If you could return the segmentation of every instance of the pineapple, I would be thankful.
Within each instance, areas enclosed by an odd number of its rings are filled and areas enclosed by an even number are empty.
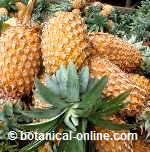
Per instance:
[[[132,150],[133,146],[132,143],[132,139],[131,141],[125,140],[115,140],[113,139],[113,135],[116,133],[118,134],[125,133],[129,133],[129,131],[127,130],[119,130],[119,131],[101,128],[99,127],[95,127],[94,130],[98,133],[104,133],[102,134],[106,133],[109,134],[110,138],[111,138],[114,140],[105,140],[95,141],[96,147],[96,152],[133,152]],[[125,122],[115,115],[108,119],[112,120],[117,123],[121,124],[125,124]]]
[[[112,12],[113,8],[113,6],[106,4],[104,5],[103,5],[101,13],[101,15],[105,16],[109,16]]]
[[[81,66],[87,56],[88,52],[87,47],[88,47],[87,36],[87,32],[85,24],[84,24],[80,15],[80,11],[76,9],[71,12],[57,12],[55,17],[50,18],[47,23],[45,23],[42,34],[42,43],[41,45],[42,49],[41,49],[43,57],[43,64],[45,67],[46,72],[51,75],[52,74],[56,72],[60,65],[66,65],[70,62],[76,63],[75,64],[79,67]]]
[[[94,51],[92,52],[93,56],[99,56],[104,57],[108,59],[113,63],[119,66],[123,71],[130,72],[139,67],[142,61],[142,57],[139,50],[132,45],[115,36],[111,35],[111,34],[99,32],[100,33],[93,33],[89,34],[89,41],[93,47],[96,51]]]
[[[144,139],[143,140],[141,136],[139,139],[133,142],[133,152],[149,152],[150,150],[150,144],[145,142]]]
[[[30,18],[33,6],[35,0],[30,0],[28,5],[28,9],[26,11],[23,22],[21,23],[18,22],[16,26],[10,26],[6,31],[2,32],[0,39],[0,84],[3,96],[7,97],[16,98],[21,97],[27,94],[29,94],[32,89],[33,85],[33,82],[34,78],[38,72],[40,63],[40,33],[38,28],[37,27],[33,27],[28,24],[27,24]]]
[[[79,9],[84,7],[86,4],[88,0],[70,0],[71,3],[73,8]]]
[[[46,132],[52,131],[63,132],[71,132],[74,136],[80,132],[84,133],[88,131],[89,126],[96,126],[109,129],[125,129],[126,125],[122,124],[118,124],[112,119],[108,121],[107,116],[108,118],[115,114],[115,112],[119,112],[124,105],[123,100],[127,98],[129,94],[129,92],[124,93],[118,96],[120,98],[107,99],[101,97],[100,94],[106,86],[109,79],[105,75],[101,80],[95,79],[90,79],[89,75],[89,71],[88,67],[83,67],[78,73],[74,64],[69,64],[66,69],[63,65],[53,76],[46,76],[46,83],[44,84],[37,80],[35,80],[35,86],[34,95],[38,97],[39,100],[43,99],[42,100],[52,105],[52,106],[46,108],[38,109],[32,109],[32,112],[27,111],[27,115],[31,118],[39,120],[43,119],[46,121],[40,121],[40,123],[36,123],[34,122],[30,124],[25,124],[25,128],[29,131],[35,131],[39,132],[44,130]],[[80,140],[80,142],[76,139],[73,138],[72,141],[68,141],[60,140],[59,142],[53,143],[57,144],[56,148],[61,149],[61,151],[72,151],[73,148],[76,152],[79,149],[84,152],[86,151],[86,140]],[[40,145],[36,142],[33,142],[22,149],[25,151],[33,147],[36,148]],[[122,148],[126,149],[130,147],[130,142],[122,142],[125,143],[121,145],[121,149]],[[44,144],[39,150],[44,151],[47,147],[47,143],[45,148]],[[114,102],[117,103],[114,108]],[[26,111],[22,112],[26,115]],[[34,126],[33,128],[30,126]]]
[[[93,3],[91,3],[91,6],[99,8],[99,14],[107,17],[108,16],[111,14],[114,9],[114,7],[112,5],[104,4],[98,1],[97,1]],[[85,8],[87,9],[90,7],[88,6]]]
[[[149,96],[150,92],[150,80],[147,78],[138,74],[129,74],[129,79],[132,81],[137,85],[147,91],[147,96]]]
[[[111,96],[115,97],[119,95],[121,93],[131,89],[132,90],[129,96],[126,100],[126,101],[128,104],[128,106],[123,110],[123,114],[126,115],[130,115],[132,116],[140,113],[142,110],[144,106],[144,103],[146,99],[146,90],[141,88],[134,83],[134,82],[129,79],[128,75],[121,70],[115,65],[110,62],[109,60],[99,57],[93,57],[90,62],[90,71],[91,77],[101,78],[101,77],[105,75],[109,77],[109,79],[107,87],[103,92],[104,96]]]

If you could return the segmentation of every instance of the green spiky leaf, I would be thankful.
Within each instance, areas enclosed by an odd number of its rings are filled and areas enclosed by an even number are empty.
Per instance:
[[[59,89],[58,88],[59,95],[63,97],[63,98],[66,97],[67,97],[67,87],[68,75],[68,71],[64,68],[66,67],[62,66],[60,68],[56,73],[56,77]]]
[[[85,9],[85,22],[87,25],[88,30],[92,32],[101,32],[105,30],[103,29],[107,29],[107,18],[104,16],[100,15],[100,9],[101,11],[100,7],[94,6],[89,6],[89,8],[87,9]]]
[[[77,152],[77,151],[79,152],[83,152],[87,151],[86,146],[86,142],[83,140],[78,140],[75,138],[71,139],[73,140],[62,140],[60,143],[59,148],[58,146],[58,151],[56,152],[71,152],[69,151],[73,152]],[[82,119],[81,124],[77,129],[77,131],[73,131],[67,130],[63,131],[66,133],[71,132],[72,136],[72,137],[76,137],[77,135],[77,133],[85,133],[85,131],[87,127],[87,123],[84,119],[83,121]]]
[[[45,142],[43,141],[34,141],[32,142],[26,146],[21,149],[20,152],[33,152],[33,150],[37,150],[39,146],[43,143]]]
[[[110,116],[115,113],[120,111],[125,105],[123,102],[126,98],[129,95],[130,91],[122,94],[115,98],[114,99],[110,98],[103,98],[102,95],[103,91],[107,84],[108,80],[109,79],[105,76],[100,79],[93,79],[89,80],[89,71],[87,67],[83,68],[78,74],[74,64],[69,64],[67,68],[62,67],[52,77],[46,76],[46,86],[42,84],[37,80],[35,82],[35,86],[36,88],[34,92],[42,101],[46,101],[53,106],[41,109],[32,109],[31,113],[22,112],[28,117],[38,118],[46,118],[45,122],[32,123],[20,125],[21,128],[25,130],[37,130],[43,132],[50,132],[56,128],[60,128],[60,126],[64,126],[66,129],[64,132],[67,130],[72,131],[75,135],[79,132],[86,132],[88,124],[99,126],[104,128],[113,129],[126,129],[130,128],[124,124],[116,124],[109,120],[105,120],[106,116]],[[82,152],[86,152],[86,141],[79,141],[75,139],[71,141],[61,141],[57,148],[57,152],[69,152],[73,150]],[[37,148],[42,142],[34,142],[21,150],[25,151],[31,151]],[[56,126],[52,126],[56,121]],[[58,119],[60,123],[57,123]]]
[[[19,112],[27,117],[29,117],[35,119],[47,119],[51,120],[55,119],[59,116],[60,116],[66,111],[65,109],[57,108],[54,107],[54,108],[37,109],[32,109],[32,111],[21,111]]]
[[[52,105],[56,107],[63,108],[67,107],[68,106],[66,102],[63,100],[62,100],[57,96],[52,93],[50,89],[49,89],[37,80],[35,80],[36,91],[35,89],[34,94],[41,100],[47,102]]]
[[[13,9],[11,10],[16,10],[15,1],[16,0],[0,0],[0,7],[2,7],[10,10]]]
[[[88,87],[89,79],[89,70],[87,66],[85,67],[83,67],[80,72],[80,92],[81,94],[86,92]]]
[[[47,132],[50,128],[53,128],[56,124],[60,123],[58,121],[58,119],[57,119],[53,121],[49,120],[46,120],[41,122],[37,122],[28,124],[24,124],[18,125],[18,128],[26,130],[35,131],[37,131],[41,133]]]
[[[68,101],[75,102],[79,101],[79,96],[80,88],[79,81],[79,77],[78,77],[76,68],[74,64],[69,64],[68,67],[68,73],[67,88],[67,98],[71,100]]]
[[[99,99],[102,92],[106,86],[108,79],[108,78],[104,76],[105,77],[103,77],[95,84],[93,88],[92,88],[86,93],[81,97],[82,101],[78,109],[80,110],[77,112],[81,113],[79,115],[85,116],[85,112],[86,113],[86,117],[88,117],[88,116],[91,112],[92,111],[94,106],[97,102],[98,98]]]
[[[46,74],[45,77],[46,81],[46,85],[55,95],[59,95],[60,94],[59,87],[57,80],[55,76],[56,75],[51,76],[51,77],[47,75],[49,74]]]
[[[33,150],[37,150],[37,149],[41,144],[45,142],[46,141],[41,141],[43,140],[39,141],[34,141],[30,144],[29,144],[26,146],[22,148],[20,152],[32,152]],[[48,132],[46,133],[50,133],[54,131],[55,131],[55,129],[59,126],[62,121],[60,121],[62,120],[58,121],[57,120],[52,122],[49,124],[49,129],[44,131]]]
[[[129,95],[131,91],[127,91],[127,92],[121,94],[117,97],[113,99],[111,99],[111,100],[104,103],[103,101],[103,103],[99,103],[98,109],[96,110],[104,110],[104,108],[106,112],[110,107],[112,107],[118,105],[119,106],[121,104],[125,104],[123,103],[124,101]]]

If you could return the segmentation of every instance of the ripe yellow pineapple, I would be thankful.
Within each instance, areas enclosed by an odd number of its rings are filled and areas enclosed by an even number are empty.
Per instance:
[[[113,6],[111,5],[106,4],[104,5],[103,5],[101,13],[101,15],[105,16],[109,16],[111,13],[113,9]]]
[[[117,133],[117,137],[118,139],[120,134],[121,136],[121,133],[126,133],[126,134],[130,132],[127,130],[114,130],[106,129],[98,127],[96,127],[93,129],[97,132],[95,133],[99,133],[106,134],[107,133],[112,140],[103,140],[95,141],[96,147],[96,152],[133,152],[132,149],[132,140],[114,140],[114,134]],[[120,124],[125,124],[125,122],[116,116],[113,116],[109,119],[111,120],[115,123]]]
[[[99,56],[104,57],[108,59],[113,63],[119,66],[123,71],[130,72],[139,67],[142,61],[142,55],[141,57],[140,51],[130,44],[117,37],[107,33],[98,32],[100,33],[93,33],[89,34],[89,40],[93,47],[96,51],[94,51],[92,52],[93,56]]]
[[[149,96],[150,92],[150,80],[147,78],[138,74],[129,74],[129,79],[133,81],[134,83],[142,88],[147,91],[147,96]]]
[[[35,76],[38,72],[40,63],[40,35],[39,28],[30,26],[31,25],[27,24],[30,18],[33,7],[35,0],[30,0],[25,14],[23,23],[19,23],[15,26],[11,26],[5,31],[1,34],[0,41],[0,78],[1,94],[6,97],[17,98],[29,93],[32,89],[33,85],[33,81]]]
[[[128,106],[123,110],[123,114],[126,115],[134,115],[139,114],[142,110],[144,106],[144,103],[146,99],[146,90],[143,89],[138,86],[132,81],[129,79],[128,75],[121,70],[115,65],[106,59],[99,57],[93,57],[90,62],[90,71],[91,77],[95,77],[100,78],[105,75],[109,78],[107,87],[104,91],[104,96],[110,96],[115,97],[122,93],[131,89],[132,90],[130,94],[126,100],[125,100],[128,104]]]
[[[70,0],[71,4],[72,2],[72,7],[78,9],[82,8],[86,5],[87,1],[88,0]]]
[[[146,143],[144,140],[144,138],[143,140],[141,136],[139,139],[133,142],[133,152],[150,152],[150,143]]]
[[[80,67],[87,56],[88,51],[86,48],[88,47],[87,36],[87,30],[85,24],[84,24],[80,15],[80,11],[76,9],[71,12],[60,12],[56,13],[56,16],[49,19],[47,23],[45,23],[42,34],[42,41],[41,48],[42,46],[43,63],[45,67],[46,72],[51,75],[51,74],[55,73],[58,68],[59,68],[61,64],[66,65],[70,62],[76,63],[77,67]]]

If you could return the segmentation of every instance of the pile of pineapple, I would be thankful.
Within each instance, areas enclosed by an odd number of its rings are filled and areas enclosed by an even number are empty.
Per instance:
[[[142,127],[146,131],[142,133],[138,129],[134,132],[138,132],[140,137],[138,141],[95,141],[96,152],[150,152],[150,147],[144,138],[144,133],[149,135],[150,131],[150,125],[149,118],[145,117],[148,112],[148,103],[150,95],[150,80],[140,73],[137,72],[140,67],[144,67],[145,63],[146,55],[142,53],[134,44],[131,44],[123,39],[109,33],[103,31],[97,32],[92,32],[88,31],[84,18],[85,12],[90,6],[102,7],[100,14],[105,17],[109,15],[114,8],[109,5],[105,5],[95,0],[66,0],[62,1],[52,0],[51,3],[52,6],[57,6],[51,15],[47,15],[44,22],[40,24],[32,20],[32,12],[37,6],[36,0],[29,0],[27,5],[26,1],[16,1],[8,0],[7,1],[2,0],[0,3],[0,17],[6,18],[0,22],[0,81],[0,107],[1,111],[5,110],[5,104],[10,104],[11,102],[14,106],[21,103],[20,99],[25,99],[25,103],[30,96],[32,96],[32,101],[30,101],[30,108],[47,109],[45,108],[52,106],[43,100],[49,99],[50,94],[45,93],[42,97],[31,95],[33,90],[40,89],[34,94],[39,94],[45,89],[40,86],[37,81],[34,83],[35,78],[38,78],[43,84],[47,84],[47,88],[51,87],[60,98],[60,93],[64,94],[65,82],[67,78],[71,81],[68,85],[77,88],[77,87],[83,85],[82,87],[85,88],[84,84],[88,83],[88,74],[90,79],[103,79],[106,75],[108,78],[108,82],[101,95],[102,98],[116,98],[121,94],[130,90],[128,97],[123,101],[128,105],[122,108],[122,110],[115,115],[110,116],[108,119],[121,124],[125,124],[129,118],[133,120],[144,117]],[[78,71],[82,71],[86,67],[90,72],[84,73],[82,78],[84,82],[83,84],[77,84],[74,86],[71,82],[80,78],[76,76],[74,67],[75,66]],[[115,132],[131,132],[128,130],[115,131],[108,128],[106,123],[106,128],[95,126],[90,129],[95,130],[98,132],[108,132],[112,134]],[[39,148],[39,151],[50,151],[51,144],[47,143],[45,145]],[[52,84],[46,83],[45,74],[50,77],[51,83]],[[56,80],[59,77],[60,88],[58,90]],[[70,94],[74,95],[70,100],[75,98],[76,94],[70,90]],[[39,120],[41,123],[47,120]],[[72,120],[76,120],[76,117],[74,116]],[[74,127],[69,125],[73,131]],[[66,6],[64,10],[63,4]],[[84,92],[88,92],[86,88]],[[69,72],[73,74],[68,75]]]

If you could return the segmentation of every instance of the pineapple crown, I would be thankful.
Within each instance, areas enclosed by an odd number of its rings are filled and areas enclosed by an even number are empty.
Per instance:
[[[124,107],[125,105],[120,103],[129,95],[129,92],[122,94],[118,97],[115,99],[111,100],[107,103],[107,101],[103,101],[107,99],[103,99],[100,95],[102,94],[103,90],[106,86],[108,79],[107,77],[104,77],[100,80],[94,79],[90,79],[89,76],[89,71],[88,67],[84,67],[80,72],[78,76],[78,74],[74,64],[69,64],[66,70],[66,68],[65,67],[61,66],[61,68],[54,75],[50,77],[46,74],[46,86],[36,79],[35,81],[35,85],[36,89],[33,91],[35,96],[40,100],[48,103],[50,105],[43,110],[37,109],[38,113],[34,112],[34,108],[31,113],[29,112],[32,116],[36,118],[53,120],[61,116],[61,115],[65,115],[64,117],[64,121],[67,126],[71,129],[75,131],[79,123],[77,118],[87,118],[93,121],[93,117],[97,118],[95,114],[97,113],[99,119],[101,115],[96,112],[100,109],[104,111],[105,106],[105,102],[108,109],[107,104],[111,103],[114,104],[114,100],[120,104],[116,105],[117,108],[115,112],[118,112],[119,109]],[[102,106],[103,108],[98,109],[97,105],[98,103],[100,107]],[[113,114],[112,109],[114,108],[110,107],[111,109],[110,113]],[[108,115],[110,115],[109,112]],[[41,113],[40,115],[38,114]]]
[[[103,128],[114,129],[120,129],[129,128],[129,126],[125,124],[116,124],[111,121],[106,119],[106,117],[110,116],[115,113],[119,111],[127,105],[122,101],[129,95],[130,91],[124,93],[113,99],[112,98],[106,99],[101,96],[103,90],[106,86],[108,78],[104,76],[99,80],[95,79],[90,79],[89,75],[89,71],[88,67],[83,67],[79,73],[78,73],[74,64],[69,64],[67,68],[63,66],[53,75],[51,77],[46,74],[46,81],[44,86],[39,80],[35,79],[35,86],[34,95],[38,97],[42,101],[46,102],[50,105],[42,109],[38,108],[34,108],[30,111],[20,111],[20,113],[26,117],[40,120],[44,119],[45,121],[26,124],[19,125],[19,128],[22,129],[33,131],[43,132],[47,132],[56,131],[60,126],[64,126],[65,131],[71,130],[75,134],[79,132],[85,132],[89,123],[93,125],[99,126]],[[44,142],[42,141],[37,142],[33,142],[21,150],[24,151],[32,150]]]
[[[47,16],[53,16],[56,12],[61,11],[67,11],[71,10],[71,3],[70,5],[69,1],[57,1],[59,2],[55,1],[48,2],[45,0],[39,0],[41,1],[37,1],[37,3],[34,10],[33,9],[32,19],[37,22],[39,23],[43,22],[48,18],[45,16],[49,15]]]
[[[141,2],[141,6],[138,7],[140,15],[141,14],[143,14],[147,16],[150,15],[150,1],[148,0],[144,0],[142,1]]]
[[[84,11],[85,15],[85,22],[87,25],[88,30],[92,32],[101,32],[105,30],[106,28],[107,30],[107,17],[101,15],[100,12],[101,8],[98,6],[94,6],[93,5],[89,6],[87,9],[86,7]]]
[[[12,99],[6,99],[3,104],[3,108],[1,109],[0,110],[0,141],[1,139],[0,146],[0,151],[5,152],[3,151],[13,152],[17,152],[20,148],[19,149],[19,144],[17,140],[12,143],[11,144],[8,138],[8,135],[10,131],[14,131],[19,134],[18,131],[19,131],[17,127],[18,123],[28,123],[32,121],[32,120],[28,118],[21,115],[19,111],[22,110],[22,107],[20,103],[18,103],[21,101],[18,101],[18,102],[14,107],[12,103]],[[21,110],[18,110],[19,109]]]
[[[16,10],[15,1],[16,0],[0,0],[0,9],[2,7],[7,9],[10,10],[14,10],[12,11]]]
[[[116,9],[112,12],[111,17],[111,18],[114,23],[112,29],[110,29],[110,31],[111,33],[119,36],[122,37],[125,35],[128,35],[128,37],[131,37],[133,34],[136,35],[137,39],[137,41],[141,41],[145,40],[149,41],[150,37],[150,23],[149,19],[150,13],[150,4],[149,0],[144,0],[146,1],[141,1],[141,3],[140,7],[131,13],[123,13],[119,10]]]

